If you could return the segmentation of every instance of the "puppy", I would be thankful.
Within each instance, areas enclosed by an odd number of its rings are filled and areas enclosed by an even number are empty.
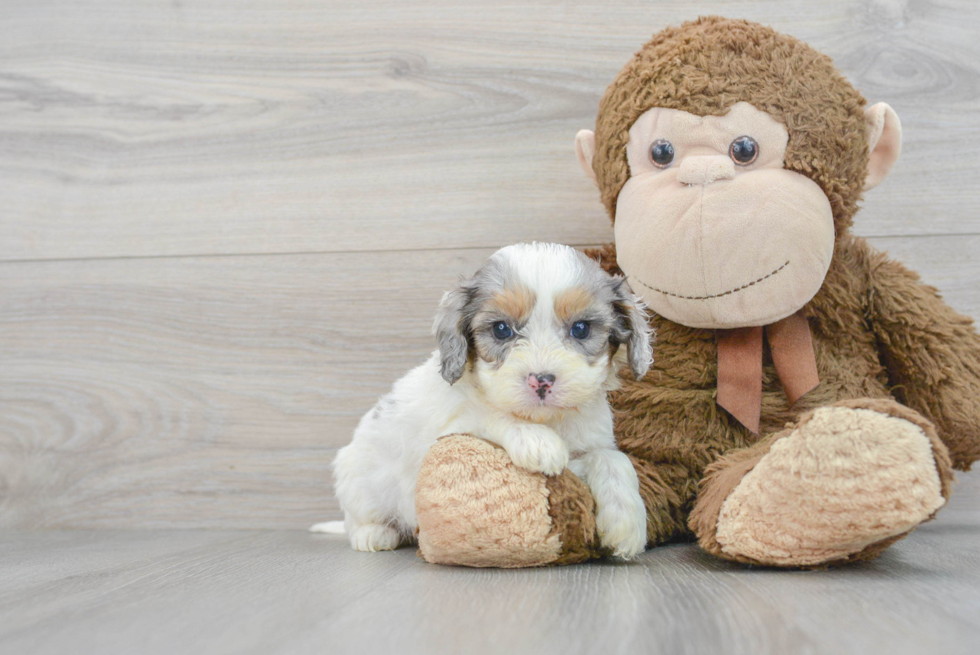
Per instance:
[[[618,386],[617,369],[626,362],[636,378],[644,376],[651,364],[651,332],[640,300],[631,293],[624,279],[607,275],[595,261],[568,246],[535,243],[509,246],[497,251],[475,275],[444,294],[433,327],[440,348],[423,364],[406,374],[359,422],[351,444],[340,450],[334,463],[337,496],[344,512],[344,528],[354,549],[364,551],[388,550],[413,540],[416,523],[414,492],[423,456],[440,436],[464,432],[501,445],[518,467],[548,475],[559,474],[566,466],[589,485],[597,504],[597,524],[601,543],[622,558],[633,558],[646,547],[646,516],[635,471],[628,457],[617,450],[606,392]],[[331,531],[328,524],[317,524],[312,531]]]

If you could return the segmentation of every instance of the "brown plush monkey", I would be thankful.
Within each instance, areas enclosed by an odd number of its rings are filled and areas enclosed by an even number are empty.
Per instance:
[[[641,381],[626,380],[613,396],[619,445],[634,461],[647,510],[649,545],[693,535],[710,554],[746,563],[810,567],[871,558],[935,514],[949,497],[953,468],[967,469],[980,455],[980,343],[969,319],[955,313],[915,275],[848,232],[862,192],[883,180],[900,152],[901,130],[896,114],[883,102],[869,107],[827,58],[795,39],[750,22],[709,17],[660,32],[634,56],[609,87],[600,104],[595,133],[582,130],[576,140],[579,160],[598,186],[615,228],[616,243],[596,253],[607,269],[623,274],[652,310],[657,334],[654,369]],[[498,449],[473,447],[473,438],[459,435],[441,440],[425,459],[417,490],[420,551],[428,561],[483,566],[527,566],[520,553],[531,545],[550,553],[535,564],[576,562],[598,555],[593,502],[586,487],[567,471],[553,479],[516,469]]]

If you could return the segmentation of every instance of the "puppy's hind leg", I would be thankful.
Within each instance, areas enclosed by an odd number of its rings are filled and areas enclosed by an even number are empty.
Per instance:
[[[375,523],[366,523],[349,529],[348,534],[352,548],[359,551],[370,552],[393,550],[399,546],[401,539],[399,532],[391,526]]]
[[[371,480],[370,475],[358,476],[342,475],[342,470],[338,470],[338,495],[345,515],[344,528],[353,549],[368,552],[392,550],[398,547],[402,540],[391,509],[386,507],[382,499],[384,494],[378,492],[383,488],[380,480]]]
[[[392,537],[393,529],[386,525],[372,523],[357,526],[350,532],[349,536],[352,546],[356,550],[371,552],[395,549],[399,544],[397,531]],[[338,535],[349,534],[344,521],[329,521],[314,524],[308,530],[313,533],[334,534]]]
[[[378,446],[377,431],[381,426],[367,417],[359,426],[352,443],[340,450],[333,464],[336,494],[344,513],[344,529],[354,550],[372,552],[396,549],[402,541],[397,510],[398,491],[393,463],[385,458],[384,450]]]

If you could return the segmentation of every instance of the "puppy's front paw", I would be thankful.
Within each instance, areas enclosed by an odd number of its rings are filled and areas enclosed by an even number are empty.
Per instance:
[[[613,550],[614,556],[626,559],[632,559],[644,551],[647,543],[646,522],[646,513],[641,499],[637,496],[636,500],[625,504],[616,503],[598,509],[596,519],[597,529],[602,545]]]
[[[511,428],[508,437],[506,449],[512,460],[517,466],[533,472],[540,472],[546,475],[557,475],[567,466],[569,459],[568,447],[553,429],[537,424],[519,424]]]

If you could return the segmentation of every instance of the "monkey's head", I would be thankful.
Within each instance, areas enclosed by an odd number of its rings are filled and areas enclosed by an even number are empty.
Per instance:
[[[576,136],[576,151],[584,170],[596,182],[614,225],[618,264],[635,292],[657,313],[680,324],[702,328],[730,328],[769,324],[795,313],[818,293],[831,262],[836,237],[849,228],[862,192],[885,178],[901,151],[901,127],[896,113],[884,102],[866,108],[865,100],[835,69],[830,59],[795,39],[753,22],[708,17],[660,32],[633,57],[608,88],[600,104],[595,133],[584,129]]]

